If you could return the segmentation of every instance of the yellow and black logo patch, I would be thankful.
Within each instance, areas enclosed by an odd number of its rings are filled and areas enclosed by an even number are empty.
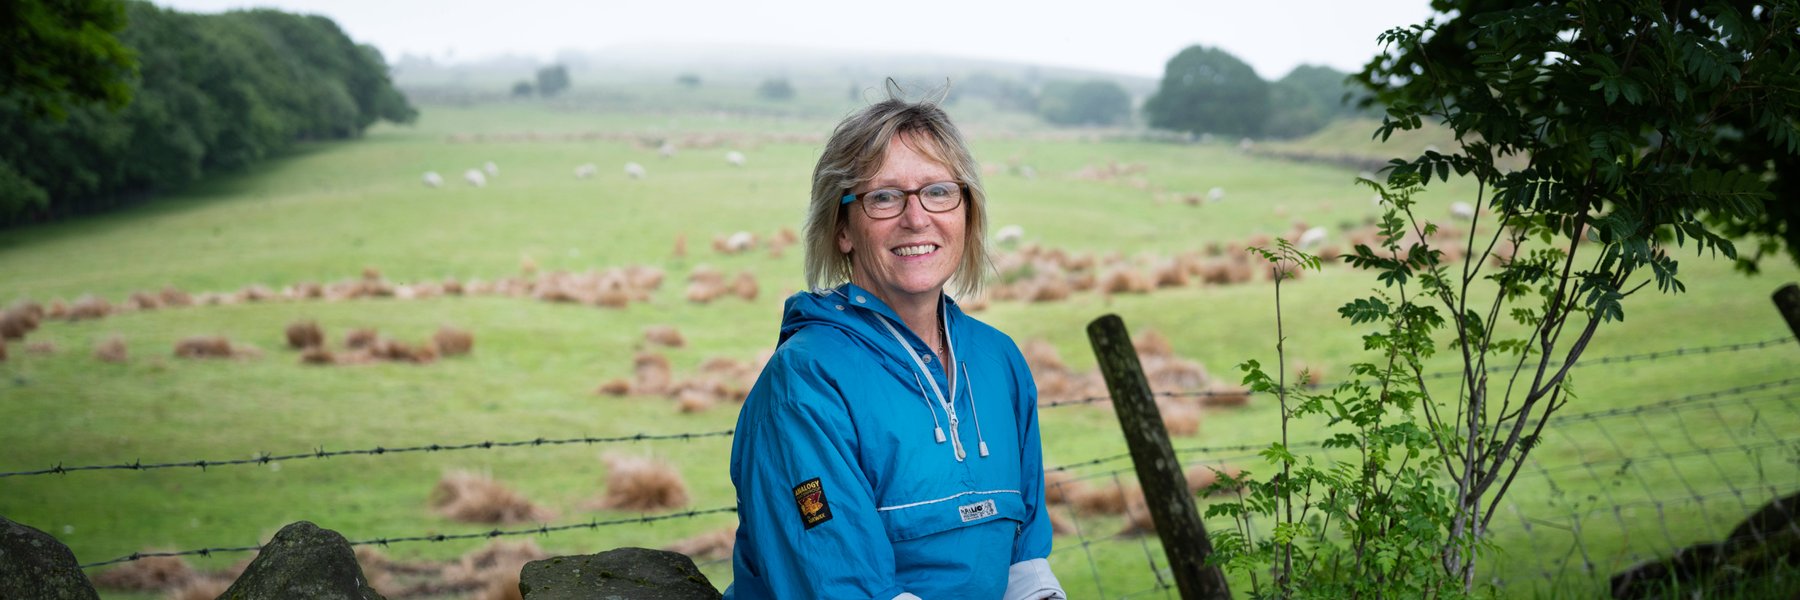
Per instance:
[[[805,528],[809,529],[831,519],[832,515],[820,479],[815,478],[802,483],[793,489],[795,500]]]

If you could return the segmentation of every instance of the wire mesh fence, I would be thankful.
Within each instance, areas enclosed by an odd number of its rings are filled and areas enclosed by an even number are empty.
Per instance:
[[[1557,415],[1508,494],[1488,534],[1497,549],[1482,571],[1483,583],[1505,590],[1598,592],[1610,576],[1634,565],[1672,555],[1692,545],[1721,539],[1739,522],[1765,504],[1800,490],[1800,377],[1788,377],[1635,402],[1612,402],[1615,408]],[[1053,564],[1073,597],[1117,598],[1172,597],[1177,594],[1161,549],[1142,508],[1128,454],[1111,454],[1050,466],[1051,488],[1065,493],[1051,509],[1059,527]],[[246,459],[116,463],[0,472],[0,479],[89,471],[199,468],[352,455],[375,457],[413,453],[729,437],[732,430],[603,437],[539,438],[502,441],[377,445],[357,449],[274,454],[259,452]],[[376,545],[535,535],[699,517],[735,511],[732,506],[635,517],[516,528],[363,538],[353,544]],[[1266,443],[1180,446],[1176,454],[1184,464],[1224,466],[1253,464]],[[1783,339],[1602,357],[1585,365],[1663,360],[1716,353],[1762,351],[1793,343]],[[189,550],[133,554],[82,566],[97,567],[154,556],[197,556],[257,550],[258,545],[223,545]],[[1329,458],[1320,440],[1300,440],[1289,448]],[[699,562],[705,568],[728,568],[729,558],[711,558]],[[1194,398],[1209,391],[1182,391],[1158,395]],[[1105,397],[1061,405],[1101,403]]]

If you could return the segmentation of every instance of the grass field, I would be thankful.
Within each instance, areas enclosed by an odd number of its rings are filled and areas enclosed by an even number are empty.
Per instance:
[[[526,256],[546,272],[642,264],[666,269],[670,277],[650,301],[615,310],[498,297],[258,303],[145,311],[74,323],[49,322],[26,341],[54,343],[54,353],[29,353],[16,344],[0,367],[0,422],[9,423],[0,471],[92,464],[250,458],[255,454],[497,440],[720,431],[734,426],[734,407],[683,415],[662,398],[595,396],[598,383],[629,374],[643,326],[677,324],[689,345],[667,353],[680,374],[713,355],[747,359],[774,344],[782,299],[801,286],[801,251],[720,256],[707,248],[714,235],[799,229],[818,143],[783,141],[777,134],[825,135],[832,121],[566,111],[512,105],[426,109],[415,127],[379,127],[355,142],[319,144],[129,211],[0,234],[0,301],[70,299],[89,292],[113,300],[170,285],[194,292],[349,279],[374,266],[393,282],[516,276]],[[679,465],[698,509],[731,506],[727,438],[347,457],[246,466],[0,478],[0,514],[58,535],[87,563],[145,550],[255,544],[289,521],[308,519],[355,539],[486,530],[441,518],[427,509],[427,495],[442,473],[458,468],[488,472],[571,523],[633,515],[578,508],[601,491],[603,452],[647,453]],[[1081,141],[1017,132],[975,136],[976,158],[999,169],[988,176],[993,223],[1023,225],[1029,242],[1078,252],[1162,255],[1287,231],[1294,219],[1333,228],[1359,224],[1376,213],[1349,170],[1253,158],[1226,146]],[[1136,332],[1153,327],[1225,380],[1245,358],[1274,362],[1273,287],[1256,284],[1175,288],[1141,296],[1077,294],[1064,303],[996,303],[978,316],[1019,339],[1048,338],[1078,370],[1093,366],[1083,327],[1104,312],[1119,313]],[[1786,332],[1767,295],[1800,273],[1790,262],[1770,262],[1756,279],[1734,274],[1722,260],[1684,258],[1685,295],[1631,297],[1624,323],[1602,328],[1588,357],[1772,339]],[[1507,596],[1551,588],[1591,594],[1606,575],[1636,558],[1722,534],[1744,515],[1736,504],[1673,505],[1655,507],[1663,526],[1599,528],[1575,534],[1595,571],[1547,565],[1569,542],[1501,523],[1493,579]],[[1577,369],[1578,411],[1618,408],[1795,375],[1792,345]],[[1510,493],[1520,510],[1559,514],[1642,499],[1675,499],[1723,480],[1774,482],[1784,494],[1800,482],[1794,461],[1773,449],[1767,465],[1736,455],[1712,456],[1715,483],[1689,481],[1672,457],[1666,470],[1621,475],[1607,471],[1522,481]],[[303,366],[283,344],[282,327],[297,319],[316,319],[333,338],[356,326],[419,341],[445,323],[475,332],[475,353],[426,365]],[[1282,288],[1290,356],[1338,376],[1360,357],[1360,331],[1337,319],[1336,307],[1371,287],[1372,278],[1339,266]],[[1083,537],[1061,539],[1052,563],[1076,597],[1115,596],[1155,585],[1141,540],[1115,538],[1119,517],[1082,517]],[[1539,452],[1544,464],[1596,462],[1583,438],[1618,434],[1627,453],[1678,433],[1702,446],[1761,430],[1793,431],[1800,419],[1792,409],[1695,419],[1650,415],[1622,430],[1573,434]],[[1076,463],[1125,451],[1109,408],[1087,405],[1046,409],[1041,416],[1048,464]],[[543,535],[534,541],[556,553],[588,553],[625,545],[655,547],[733,523],[729,514]],[[1277,425],[1275,407],[1262,397],[1243,409],[1209,413],[1197,437],[1177,439],[1178,447],[1268,443]],[[763,294],[693,305],[681,297],[686,275],[701,265],[755,274]],[[169,354],[177,339],[217,333],[264,350],[260,360],[188,362]],[[579,132],[626,132],[648,138],[729,132],[731,144],[658,157],[653,146],[559,136]],[[440,561],[480,546],[475,542],[395,544],[390,556]],[[1081,180],[1081,169],[1111,163],[1142,165],[1141,182]],[[111,335],[123,336],[132,358],[124,365],[98,362],[89,349]],[[459,173],[491,159],[502,169],[484,189],[461,185]],[[1454,183],[1431,192],[1429,215],[1474,191]],[[1217,188],[1226,200],[1197,207],[1157,198]],[[453,142],[458,134],[528,134],[541,141]],[[1129,463],[1113,462],[1077,470],[1102,482]],[[728,562],[702,565],[721,588],[731,579]],[[451,181],[440,190],[418,183],[428,169]],[[643,163],[648,178],[628,180],[621,165]],[[570,171],[591,161],[599,176],[579,181]],[[725,150],[743,150],[747,167],[728,166]],[[206,568],[227,565],[240,555],[196,560]],[[687,237],[688,257],[671,255],[677,236]],[[1318,427],[1305,426],[1294,437],[1316,439]],[[1032,166],[1030,179],[1007,166]]]

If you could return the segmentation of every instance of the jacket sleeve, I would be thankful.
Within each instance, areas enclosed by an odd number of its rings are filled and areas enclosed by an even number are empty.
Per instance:
[[[1016,385],[1019,392],[1015,412],[1019,424],[1020,446],[1021,490],[1026,511],[1026,519],[1014,544],[1005,600],[1036,600],[1061,599],[1067,597],[1046,560],[1052,549],[1053,531],[1044,494],[1044,470],[1038,420],[1038,396],[1033,377],[1015,346],[1012,357]]]
[[[738,492],[740,519],[752,547],[744,558],[775,598],[894,598],[904,593],[896,583],[894,553],[875,505],[871,484],[858,464],[857,437],[842,393],[816,362],[789,354],[772,360],[760,391],[747,401],[738,431],[732,469]]]

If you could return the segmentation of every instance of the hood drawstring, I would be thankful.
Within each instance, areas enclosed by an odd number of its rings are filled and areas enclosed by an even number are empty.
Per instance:
[[[971,411],[972,412],[977,430],[979,455],[985,457],[989,455],[989,450],[982,433],[977,405],[974,396],[972,381],[969,376],[966,365],[966,361],[959,361],[959,365],[963,373],[963,381],[964,389],[968,392]]]
[[[929,383],[931,391],[945,411],[950,427],[949,439],[953,448],[955,458],[960,462],[965,458],[966,452],[961,442],[958,430],[958,421],[953,402],[946,400],[935,379],[927,376],[922,381]],[[886,316],[874,314],[877,321],[881,322],[900,346],[902,351],[911,359],[918,370],[915,374],[916,379],[920,377],[920,373],[929,373],[920,357],[914,353],[903,337]],[[935,423],[935,411],[933,417]]]
[[[934,429],[935,441],[942,444],[946,439],[945,434],[940,424],[936,415],[936,411],[931,405],[929,398],[926,396],[924,387],[919,376],[915,371],[915,382],[921,393],[921,399],[926,403],[928,411],[931,415],[934,422]],[[985,456],[985,446],[983,446],[983,451]]]

